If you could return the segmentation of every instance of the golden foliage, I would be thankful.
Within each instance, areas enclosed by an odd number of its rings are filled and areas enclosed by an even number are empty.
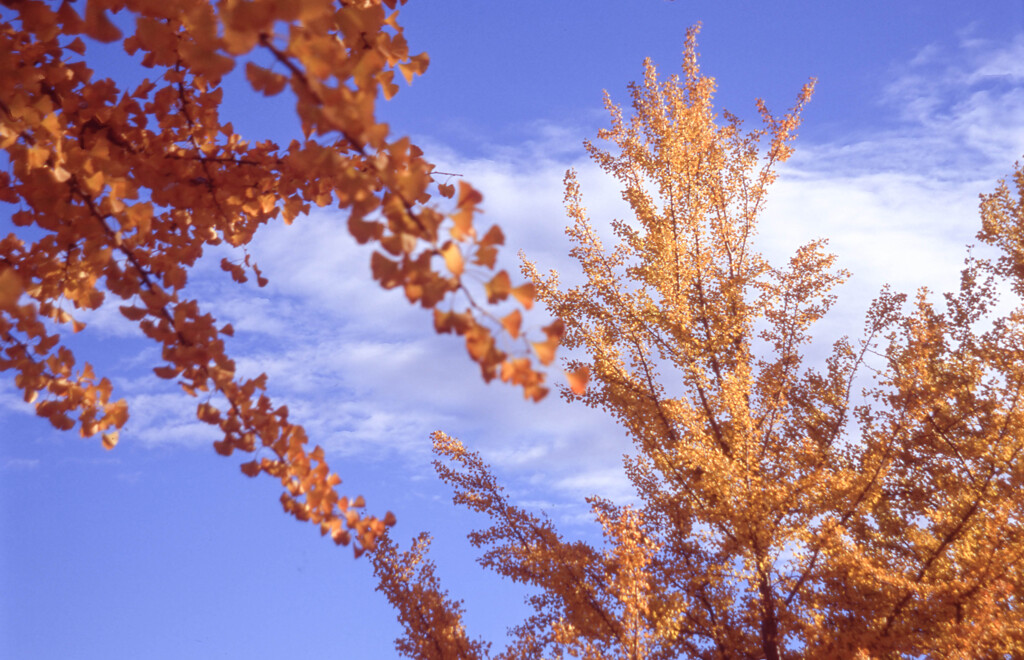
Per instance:
[[[430,204],[434,167],[407,138],[394,138],[374,114],[379,96],[392,97],[396,69],[408,81],[427,69],[427,54],[412,55],[393,9],[403,0],[251,0],[88,0],[84,3],[4,0],[0,24],[0,142],[9,166],[0,176],[0,202],[10,206],[17,231],[0,239],[0,369],[13,371],[15,382],[38,413],[63,430],[78,427],[83,437],[103,433],[103,447],[112,448],[129,414],[123,400],[113,400],[111,382],[78,363],[57,332],[62,326],[85,327],[68,311],[113,305],[161,347],[164,364],[155,368],[158,377],[175,380],[190,396],[202,396],[197,417],[224,432],[214,448],[221,454],[265,448],[269,455],[241,467],[250,477],[265,472],[282,480],[284,509],[347,544],[354,533],[360,549],[371,547],[384,525],[334,490],[340,479],[329,470],[320,447],[310,450],[305,432],[265,395],[266,377],[239,378],[223,340],[233,332],[184,293],[190,270],[208,247],[226,244],[240,252],[220,265],[236,282],[268,282],[244,248],[259,228],[279,219],[289,223],[315,205],[341,208],[357,241],[373,244],[372,273],[384,288],[402,288],[409,301],[431,309],[464,293],[471,305],[437,330],[460,334],[487,381],[498,375],[523,387],[525,396],[538,400],[547,392],[529,357],[511,358],[494,343],[498,334],[518,335],[518,322],[493,316],[471,298],[466,275],[494,277],[496,248],[505,240],[499,228],[478,232],[473,220],[483,197],[467,183],[439,185],[440,194],[455,200],[447,210]],[[287,147],[241,136],[220,115],[224,77],[241,61],[252,89],[266,96],[293,93],[302,131]],[[93,74],[89,41],[119,42],[147,77],[131,88]],[[519,286],[512,291],[525,308],[533,299]],[[130,20],[114,23],[107,14],[120,12]]]
[[[442,660],[453,658],[467,660],[478,659],[486,656],[489,645],[480,641],[468,639],[461,619],[462,611],[461,603],[452,602],[443,591],[434,573],[434,565],[425,556],[429,546],[429,536],[422,534],[414,540],[411,551],[399,553],[387,535],[380,538],[372,556],[375,573],[381,580],[377,590],[382,592],[407,624],[407,635],[396,643],[397,650],[407,657],[425,660]]]
[[[833,305],[832,289],[846,278],[820,240],[800,248],[782,268],[768,263],[753,247],[757,224],[776,165],[784,160],[811,86],[803,88],[792,111],[778,118],[758,103],[764,126],[744,134],[737,118],[725,112],[718,124],[711,103],[714,81],[698,72],[694,29],[688,35],[683,77],[660,80],[648,61],[642,83],[632,86],[632,118],[608,101],[612,127],[599,133],[613,148],[586,145],[594,159],[619,182],[634,218],[612,224],[617,244],[605,249],[590,222],[573,172],[565,178],[569,234],[585,280],[568,291],[526,264],[539,298],[564,325],[563,343],[588,359],[569,364],[575,371],[589,366],[590,387],[564,390],[565,397],[605,410],[621,424],[637,448],[625,469],[639,496],[636,507],[622,507],[597,497],[589,500],[606,536],[604,549],[562,539],[551,522],[512,505],[481,458],[441,432],[434,437],[438,474],[455,489],[455,502],[488,515],[492,526],[471,535],[484,567],[534,588],[534,615],[518,626],[501,658],[891,658],[895,657],[984,658],[1024,656],[1024,413],[1024,305],[1024,168],[1016,167],[1014,192],[1005,184],[982,199],[982,241],[1003,251],[997,260],[968,257],[958,292],[947,294],[942,312],[921,292],[910,306],[905,297],[884,290],[868,312],[863,338],[836,341],[822,369],[803,365],[811,328]],[[1016,309],[1000,316],[995,303],[1006,281],[1018,296]],[[875,376],[858,397],[858,375],[867,370]]]

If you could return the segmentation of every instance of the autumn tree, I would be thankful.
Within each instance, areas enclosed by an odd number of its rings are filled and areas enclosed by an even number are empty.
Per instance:
[[[581,285],[562,289],[556,272],[545,276],[530,262],[525,267],[542,301],[564,327],[564,345],[575,352],[570,368],[589,367],[591,382],[586,391],[563,390],[565,398],[606,411],[618,421],[635,446],[624,467],[638,498],[627,505],[596,497],[589,500],[604,535],[603,546],[563,538],[550,519],[522,509],[508,497],[479,455],[443,433],[434,434],[437,473],[455,490],[455,502],[489,516],[490,526],[469,536],[486,568],[532,588],[533,615],[515,628],[501,658],[1003,658],[1024,656],[1024,409],[1024,168],[982,201],[980,241],[1001,251],[998,257],[968,256],[958,289],[936,305],[923,290],[911,299],[885,289],[870,307],[860,339],[839,338],[820,367],[805,364],[813,325],[827,314],[845,274],[820,239],[803,246],[784,265],[773,265],[755,249],[758,224],[777,165],[787,159],[801,110],[813,85],[804,86],[792,111],[777,117],[758,101],[762,126],[745,133],[737,116],[712,110],[713,80],[699,73],[693,29],[686,46],[682,76],[661,80],[647,61],[642,82],[631,86],[632,116],[606,100],[612,126],[598,134],[608,148],[586,143],[591,157],[620,184],[633,217],[611,223],[616,244],[606,248],[588,217],[574,172],[566,175],[567,232],[584,276]],[[470,640],[461,622],[461,606],[440,589],[421,538],[404,554],[388,539],[373,557],[383,593],[396,605],[407,632],[397,648],[415,658],[484,658],[487,648]]]
[[[341,495],[323,452],[267,393],[267,377],[240,378],[225,344],[234,331],[187,293],[190,269],[216,245],[231,250],[220,262],[226,278],[265,285],[267,280],[246,247],[259,229],[274,221],[289,224],[315,207],[334,207],[346,216],[352,237],[375,248],[370,261],[374,277],[384,289],[401,288],[410,302],[433,310],[436,331],[460,335],[486,381],[497,377],[521,387],[528,398],[539,399],[546,391],[528,344],[521,349],[500,348],[499,338],[520,340],[522,316],[517,308],[498,317],[489,307],[512,297],[527,309],[533,301],[532,284],[514,285],[507,272],[496,269],[497,248],[505,241],[499,227],[481,230],[473,222],[482,195],[460,179],[457,190],[408,138],[393,136],[376,115],[377,103],[397,93],[396,75],[409,81],[427,68],[428,56],[411,54],[394,8],[405,0],[91,0],[83,1],[2,0],[0,15],[0,143],[5,157],[0,175],[0,202],[14,229],[0,240],[0,370],[10,371],[25,400],[59,429],[77,429],[83,437],[101,434],[105,448],[113,447],[129,414],[124,400],[115,398],[111,381],[79,362],[59,333],[84,329],[75,312],[113,305],[161,348],[163,362],[153,369],[158,377],[176,381],[189,396],[198,397],[197,415],[223,432],[215,447],[220,454],[263,451],[241,468],[250,477],[264,472],[282,481],[284,509],[345,544],[355,535],[357,552],[367,548],[391,519],[363,515],[361,499]],[[301,130],[286,147],[257,136],[241,136],[221,113],[225,77],[241,67],[253,90],[267,96],[293,94]],[[91,64],[97,42],[121,44],[142,82],[129,84],[97,75]],[[538,344],[544,362],[559,338],[550,331]],[[434,193],[453,201],[432,204]]]

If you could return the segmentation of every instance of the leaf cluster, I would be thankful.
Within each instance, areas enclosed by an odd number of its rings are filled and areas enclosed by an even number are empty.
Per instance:
[[[496,269],[497,250],[505,240],[499,227],[480,232],[474,223],[482,197],[469,183],[449,184],[408,138],[394,137],[376,115],[377,103],[397,93],[396,73],[409,82],[428,67],[427,54],[411,54],[395,10],[399,0],[249,0],[104,0],[70,1],[5,0],[0,18],[0,144],[7,165],[0,173],[0,198],[17,230],[0,239],[0,370],[11,371],[26,400],[59,429],[78,428],[83,437],[102,433],[105,448],[113,447],[129,414],[124,400],[114,400],[110,379],[98,378],[89,364],[80,367],[58,331],[84,329],[73,313],[113,305],[162,349],[162,364],[153,369],[158,377],[176,381],[189,396],[198,397],[197,416],[224,434],[214,445],[221,455],[262,450],[268,455],[242,465],[245,475],[268,474],[282,481],[284,509],[346,545],[354,534],[358,552],[369,546],[392,518],[365,517],[360,503],[335,491],[340,480],[288,411],[268,398],[266,377],[241,378],[225,346],[234,328],[219,322],[186,291],[191,268],[216,245],[233,249],[220,266],[237,283],[269,281],[245,248],[259,229],[277,220],[289,224],[315,207],[334,207],[345,215],[353,238],[374,247],[371,270],[383,289],[401,288],[410,302],[437,311],[436,329],[461,335],[485,378],[514,382],[528,398],[539,399],[548,391],[535,361],[551,362],[550,350],[531,357],[528,343],[513,356],[497,344],[502,335],[521,338],[519,309],[499,318],[488,309],[511,296],[524,309],[533,304],[532,284],[513,286],[507,273]],[[303,132],[286,146],[242,136],[221,114],[225,77],[240,63],[253,90],[268,97],[290,91]],[[132,87],[96,75],[90,64],[94,42],[119,43],[147,77]],[[484,272],[486,302],[474,300],[474,279]],[[443,207],[431,201],[433,194],[452,200]],[[469,301],[464,312],[453,308],[462,297]]]
[[[1024,406],[1024,248],[1024,169],[982,200],[979,240],[1001,251],[995,260],[971,256],[965,262],[959,291],[946,294],[942,310],[921,290],[913,301],[885,289],[870,308],[860,340],[837,340],[821,368],[804,365],[812,325],[827,313],[835,298],[833,291],[847,277],[819,239],[799,248],[784,267],[772,265],[754,249],[757,226],[776,165],[785,160],[811,85],[803,88],[793,109],[779,118],[758,101],[763,126],[745,133],[738,118],[725,112],[720,123],[711,103],[715,82],[698,71],[694,28],[689,32],[682,76],[662,80],[648,61],[643,81],[631,87],[632,117],[608,101],[612,127],[599,133],[609,149],[587,144],[594,161],[619,182],[633,217],[613,224],[615,246],[605,247],[589,219],[573,172],[566,175],[567,232],[585,279],[569,290],[527,263],[538,297],[564,325],[563,344],[585,356],[569,366],[588,367],[592,383],[584,392],[564,391],[566,397],[603,410],[618,421],[636,449],[624,466],[639,498],[631,507],[592,497],[590,504],[604,532],[604,545],[565,541],[551,522],[513,505],[481,458],[444,434],[435,434],[436,470],[455,491],[455,503],[486,514],[491,526],[470,536],[484,567],[534,588],[534,615],[518,626],[501,658],[769,658],[1017,657],[1024,654]],[[999,293],[1016,293],[1011,312],[999,313]],[[874,379],[857,393],[864,372]]]

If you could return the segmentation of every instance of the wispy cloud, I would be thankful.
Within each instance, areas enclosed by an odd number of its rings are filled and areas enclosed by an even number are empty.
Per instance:
[[[545,487],[547,505],[554,511],[585,494],[610,492],[628,497],[631,491],[620,470],[621,456],[631,450],[623,431],[598,411],[565,404],[554,395],[540,405],[524,403],[511,388],[483,385],[458,338],[431,335],[429,315],[408,305],[399,291],[383,293],[369,275],[369,251],[350,240],[342,219],[320,212],[289,227],[269,227],[250,249],[272,281],[265,290],[220,285],[228,279],[211,266],[194,285],[221,322],[232,322],[238,335],[230,345],[242,373],[268,372],[270,393],[333,454],[413,459],[408,465],[423,466],[430,432],[439,428],[460,437],[516,481]],[[797,151],[771,194],[760,237],[764,252],[778,262],[808,240],[824,235],[855,277],[840,293],[844,301],[823,333],[857,335],[865,306],[885,281],[907,291],[923,285],[942,290],[955,285],[962,257],[977,228],[977,194],[990,190],[1024,150],[1024,35],[1007,45],[965,41],[959,52],[927,49],[911,62],[896,67],[892,81],[877,92],[901,123],[870,135],[816,144],[797,141]],[[466,158],[442,145],[427,145],[444,170],[462,174],[485,194],[483,224],[500,223],[509,239],[504,267],[517,270],[511,251],[520,248],[543,268],[556,267],[570,283],[576,270],[567,258],[561,181],[566,168],[579,169],[587,206],[598,224],[626,214],[617,186],[586,160],[573,127],[543,125],[526,145],[497,147],[490,158]],[[208,445],[214,431],[194,419],[194,402],[149,377],[123,381],[133,404],[132,431],[146,444]],[[120,337],[125,333],[121,320],[94,315],[94,329]],[[570,519],[583,504],[563,510]],[[546,321],[540,313],[531,320],[536,326]],[[11,396],[0,390],[0,406]]]
[[[1010,162],[1020,157],[1024,144],[1024,68],[1024,35],[1019,35],[1008,44],[996,44],[989,41],[965,37],[955,52],[932,47],[924,49],[909,63],[896,67],[894,79],[884,87],[882,99],[885,104],[897,110],[919,140],[907,156],[921,155],[922,147],[933,147],[936,152],[916,167],[934,169],[945,166],[952,167],[951,176],[963,176],[962,166],[972,163],[982,167],[991,162]]]
[[[6,458],[0,465],[0,470],[18,470],[31,470],[40,466],[40,459],[8,458]]]

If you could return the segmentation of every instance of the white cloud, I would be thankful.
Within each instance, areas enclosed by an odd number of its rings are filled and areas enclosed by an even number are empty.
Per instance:
[[[905,121],[900,142],[908,150],[896,153],[904,159],[922,158],[914,168],[921,172],[945,172],[954,178],[960,178],[970,165],[987,171],[994,162],[1006,168],[1024,152],[1024,41],[1024,33],[1007,44],[994,44],[989,41],[965,38],[954,53],[933,47],[925,49],[908,64],[896,67],[892,81],[884,87],[882,101],[885,106],[896,109]],[[885,135],[883,139],[890,140],[897,136]]]
[[[8,458],[4,460],[0,469],[5,470],[29,470],[37,468],[41,463],[39,459]]]
[[[268,226],[249,249],[272,283],[264,289],[236,286],[210,262],[193,284],[221,321],[233,323],[238,336],[228,345],[243,374],[269,373],[269,394],[333,454],[407,458],[413,470],[423,470],[431,430],[442,429],[461,438],[514,482],[532,485],[516,493],[545,500],[549,509],[570,518],[588,510],[581,495],[612,494],[630,498],[632,491],[621,472],[621,456],[632,449],[623,432],[599,411],[564,404],[554,394],[539,406],[522,401],[518,392],[501,385],[484,386],[458,338],[432,335],[430,315],[409,305],[400,291],[382,292],[369,276],[369,250],[353,243],[342,219],[321,211],[290,226]],[[901,69],[884,91],[884,103],[899,110],[902,125],[853,139],[813,145],[797,140],[797,152],[771,193],[760,236],[764,252],[779,262],[801,244],[823,235],[855,278],[840,291],[841,305],[822,333],[858,335],[864,310],[884,282],[909,291],[925,284],[939,291],[955,285],[965,245],[977,229],[977,194],[990,190],[1024,148],[1024,37],[1005,47],[967,42],[961,54],[927,50]],[[626,214],[617,185],[587,161],[572,128],[544,125],[527,145],[496,149],[490,159],[464,158],[438,145],[426,145],[443,170],[461,173],[486,196],[480,224],[500,223],[509,241],[502,266],[516,272],[515,250],[521,249],[542,268],[576,273],[566,254],[561,182],[566,168],[578,168],[587,206],[597,225]],[[132,381],[120,389],[133,392],[131,430],[146,444],[208,445],[214,430],[195,420],[194,401],[148,377]],[[98,331],[121,338],[124,323],[98,313],[89,319]],[[535,327],[547,321],[537,314],[530,321]],[[0,406],[11,396],[0,392]]]
[[[146,446],[176,446],[189,448],[208,447],[219,438],[215,428],[198,420],[196,416],[197,401],[166,381],[139,378],[131,385],[126,386],[119,380],[115,382],[121,395],[128,401],[130,418],[121,434],[124,440]]]

